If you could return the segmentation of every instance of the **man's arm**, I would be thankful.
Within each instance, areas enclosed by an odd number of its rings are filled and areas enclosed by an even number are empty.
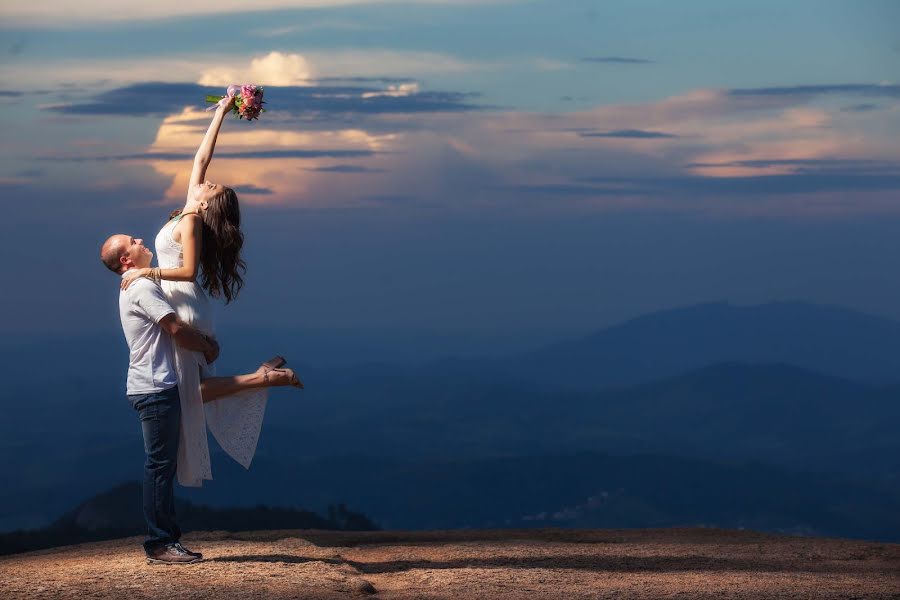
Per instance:
[[[139,279],[132,287],[121,293],[127,294],[137,310],[148,318],[155,322],[172,337],[176,344],[188,350],[203,352],[208,363],[212,363],[219,355],[219,346],[213,339],[178,318],[174,310],[168,302],[159,286],[145,279]]]
[[[219,346],[216,341],[178,318],[175,313],[171,313],[160,319],[159,324],[173,339],[179,346],[188,350],[203,352],[208,363],[214,362],[219,354]]]

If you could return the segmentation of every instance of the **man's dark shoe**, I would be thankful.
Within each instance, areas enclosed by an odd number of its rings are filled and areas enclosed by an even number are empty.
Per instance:
[[[189,564],[198,562],[202,559],[180,548],[180,544],[169,544],[159,548],[148,554],[147,559],[147,563],[172,564]]]
[[[180,542],[175,542],[173,545],[178,549],[190,555],[192,555],[202,559],[202,553],[191,551],[183,546]]]

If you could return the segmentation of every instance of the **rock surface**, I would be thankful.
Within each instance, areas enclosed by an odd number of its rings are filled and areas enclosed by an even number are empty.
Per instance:
[[[4,598],[126,598],[130,600],[167,598],[314,599],[378,598],[385,599],[463,598],[471,600],[641,598],[900,598],[900,545],[852,540],[780,536],[744,531],[675,528],[648,530],[519,530],[356,533],[290,530],[236,533],[195,531],[181,540],[191,550],[203,552],[204,562],[181,566],[147,564],[138,537],[57,548],[0,558],[0,589]]]

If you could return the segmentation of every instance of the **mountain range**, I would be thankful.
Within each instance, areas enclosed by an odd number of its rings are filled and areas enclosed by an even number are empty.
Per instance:
[[[659,457],[655,468],[665,469],[662,460],[689,460],[699,464],[761,465],[881,491],[890,499],[900,486],[900,442],[893,429],[900,416],[900,323],[845,310],[800,303],[781,303],[750,307],[713,303],[653,314],[577,339],[499,359],[445,359],[421,365],[366,364],[336,368],[297,367],[307,387],[301,394],[275,390],[272,395],[256,459],[249,473],[220,458],[214,465],[215,480],[198,493],[188,492],[190,500],[214,506],[252,506],[261,502],[319,508],[344,501],[368,513],[384,496],[376,481],[399,469],[419,475],[445,467],[448,461],[497,461],[596,453],[620,460],[649,455]],[[85,497],[139,475],[142,456],[139,426],[121,391],[123,370],[108,368],[90,377],[87,365],[78,365],[80,375],[52,371],[17,388],[13,382],[0,452],[13,485],[0,493],[0,529],[44,526],[72,505],[71,497]],[[280,477],[309,470],[318,474],[322,494],[278,497]],[[509,518],[587,505],[597,491],[579,488],[579,492]],[[333,460],[341,460],[347,480],[368,481],[359,487],[324,485],[320,471]],[[68,354],[73,360],[113,360],[121,341]],[[43,366],[34,348],[0,356],[0,360],[18,361],[24,374]],[[255,347],[234,345],[230,361],[249,362]],[[732,485],[722,472],[712,468],[713,485]],[[353,471],[351,463],[367,464],[375,460],[369,473]],[[490,503],[490,495],[509,492],[488,489],[482,500]],[[444,510],[437,498],[434,511]]]
[[[450,370],[471,376],[486,374],[494,380],[503,377],[551,389],[588,389],[600,386],[631,385],[671,376],[720,362],[763,363],[783,363],[834,376],[879,385],[900,383],[900,322],[845,309],[800,302],[781,302],[750,306],[736,306],[723,302],[714,302],[648,314],[585,336],[548,345],[537,350],[492,360],[465,360],[441,361],[431,365],[434,373]]]

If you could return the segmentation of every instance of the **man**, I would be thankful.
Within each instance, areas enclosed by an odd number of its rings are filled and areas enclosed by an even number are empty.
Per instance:
[[[127,395],[132,406],[140,415],[146,458],[143,481],[143,510],[149,533],[143,545],[149,563],[189,564],[200,561],[203,555],[188,550],[179,543],[181,532],[175,520],[174,497],[174,478],[176,473],[180,423],[180,404],[172,343],[190,350],[203,352],[209,363],[217,359],[219,350],[216,342],[179,319],[156,283],[149,278],[140,278],[120,292],[119,307],[122,326],[130,351],[130,357],[127,380]],[[101,248],[101,260],[113,272],[122,275],[132,269],[149,267],[154,254],[143,245],[143,240],[120,234],[108,238]]]

